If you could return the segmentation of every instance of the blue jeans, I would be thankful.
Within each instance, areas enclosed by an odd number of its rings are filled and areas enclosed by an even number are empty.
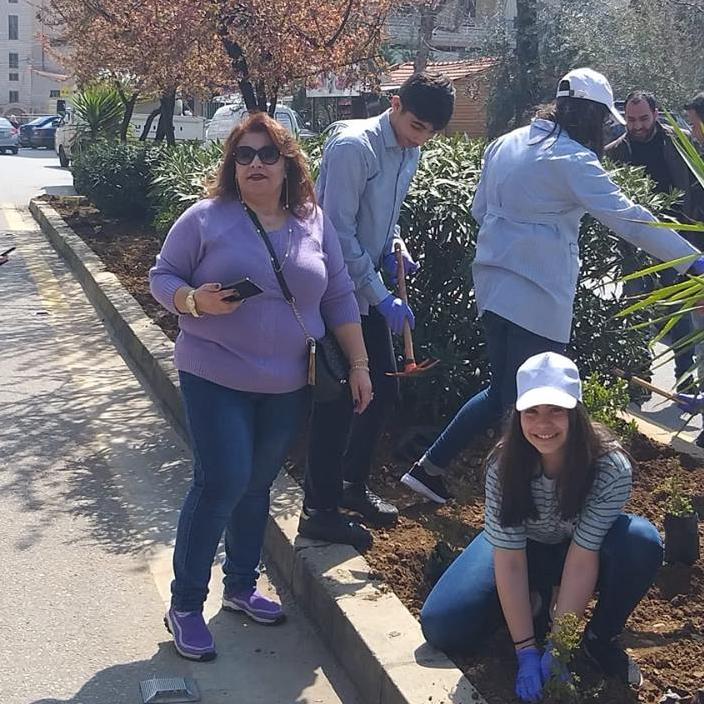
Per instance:
[[[505,412],[516,402],[516,373],[521,364],[533,355],[549,351],[564,353],[565,344],[539,336],[487,310],[482,317],[491,372],[491,385],[474,396],[461,408],[450,423],[427,451],[427,457],[434,466],[445,468],[464,449],[470,445],[475,436],[497,423]]]
[[[188,373],[180,372],[180,382],[192,440],[193,458],[193,479],[180,514],[173,561],[174,579],[171,584],[172,606],[179,611],[200,611],[207,596],[212,564],[223,532],[225,536],[226,559],[223,566],[225,587],[229,591],[251,588],[255,585],[269,510],[270,488],[305,417],[309,400],[308,387],[290,393],[276,394],[243,392],[227,388]]]
[[[494,574],[494,549],[482,531],[444,573],[429,595],[421,611],[421,624],[426,640],[437,648],[452,653],[470,650],[481,644],[502,621]],[[599,553],[598,600],[589,625],[590,630],[598,637],[610,639],[622,631],[628,617],[651,586],[662,561],[663,552],[661,538],[656,528],[643,517],[621,514],[606,535]],[[545,598],[560,581],[569,542],[555,545],[547,545],[529,541],[526,547],[530,590],[538,592]]]

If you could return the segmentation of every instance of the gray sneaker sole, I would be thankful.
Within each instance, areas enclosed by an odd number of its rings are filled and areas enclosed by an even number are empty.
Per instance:
[[[424,484],[413,477],[410,473],[407,473],[402,476],[400,482],[415,492],[422,495],[433,502],[443,505],[448,502],[447,500],[435,493]]]
[[[178,654],[185,658],[193,661],[206,662],[214,660],[217,656],[216,650],[206,651],[202,653],[194,653],[186,651],[180,648],[174,635],[174,646]],[[174,632],[168,613],[164,618],[163,621],[167,631],[173,636]]]
[[[222,603],[222,608],[227,611],[243,613],[256,622],[265,625],[277,625],[284,622],[286,619],[285,613],[273,618],[259,615],[239,605],[235,602],[223,598]]]

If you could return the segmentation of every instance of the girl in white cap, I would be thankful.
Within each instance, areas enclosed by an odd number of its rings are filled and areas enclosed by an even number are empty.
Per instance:
[[[563,352],[570,339],[573,303],[580,265],[578,242],[580,220],[587,211],[621,237],[664,262],[698,254],[698,250],[673,231],[654,228],[648,224],[656,220],[650,212],[628,200],[599,163],[604,145],[604,122],[609,117],[624,121],[614,106],[611,88],[604,76],[588,68],[572,70],[559,82],[555,107],[544,112],[528,126],[520,128],[495,140],[486,150],[483,171],[471,211],[480,228],[472,271],[478,309],[482,318],[491,370],[491,386],[470,399],[431,447],[401,480],[410,488],[441,504],[450,498],[441,476],[452,460],[478,434],[497,422],[516,399],[515,374],[520,364],[533,354],[546,351]],[[704,274],[704,259],[679,264],[678,271]]]
[[[504,616],[519,661],[515,690],[521,701],[539,701],[544,683],[552,677],[568,677],[553,658],[550,642],[551,621],[569,612],[581,617],[595,590],[599,593],[596,605],[581,642],[585,653],[603,673],[638,687],[643,679],[638,668],[616,641],[632,611],[649,589],[662,562],[662,543],[657,530],[648,520],[622,512],[631,490],[631,461],[607,430],[591,421],[581,402],[581,383],[576,365],[564,356],[549,351],[529,358],[517,371],[518,397],[503,436],[487,460],[485,527],[442,576],[425,602],[420,618],[426,639],[440,649],[454,653],[479,648]],[[544,651],[539,647],[542,639],[548,636]]]

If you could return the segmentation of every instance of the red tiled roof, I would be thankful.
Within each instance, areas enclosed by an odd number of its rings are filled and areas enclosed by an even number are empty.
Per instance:
[[[426,68],[428,72],[441,74],[454,81],[461,79],[473,74],[482,73],[492,66],[494,60],[490,58],[482,58],[480,59],[437,62],[429,62]],[[382,89],[385,85],[394,86],[400,85],[413,74],[413,62],[407,62],[392,67],[384,76],[382,82]]]

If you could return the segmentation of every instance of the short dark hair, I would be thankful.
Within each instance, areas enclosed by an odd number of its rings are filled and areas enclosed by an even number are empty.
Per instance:
[[[430,123],[435,131],[445,128],[451,119],[454,108],[455,96],[455,90],[451,81],[445,76],[423,72],[418,72],[409,77],[401,86],[398,94],[401,102],[402,110],[411,112],[421,121]]]
[[[629,102],[639,103],[643,101],[647,102],[652,112],[655,112],[658,108],[658,103],[653,93],[639,90],[634,90],[626,98],[624,105],[624,111]]]
[[[592,151],[601,159],[605,147],[604,127],[605,121],[610,113],[608,109],[604,104],[584,98],[566,97],[558,97],[553,105],[543,106],[538,111],[536,117],[548,120],[556,124],[545,140],[564,129],[570,137]]]
[[[685,106],[685,110],[692,110],[697,113],[697,114],[701,120],[704,120],[704,92],[700,92]]]

